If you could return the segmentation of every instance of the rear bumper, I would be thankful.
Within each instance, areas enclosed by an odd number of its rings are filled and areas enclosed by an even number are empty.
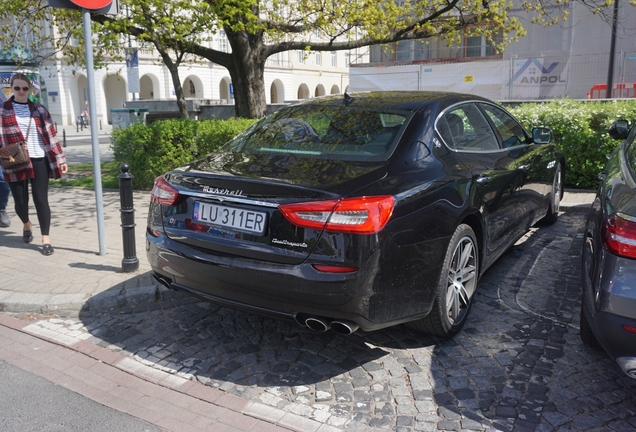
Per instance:
[[[636,333],[626,330],[624,326],[636,328],[636,263],[632,260],[616,256],[610,253],[604,252],[602,276],[600,280],[600,288],[596,305],[596,313],[588,319],[593,330],[598,340],[610,357],[616,360],[624,371],[629,374],[629,370],[636,378]]]
[[[636,358],[636,333],[628,332],[622,325],[627,325],[636,328],[636,320],[622,316],[604,312],[598,312],[593,318],[594,325],[596,332],[595,333],[599,342],[610,356],[615,360],[622,357],[627,358],[631,357]]]
[[[378,250],[354,273],[325,273],[317,271],[308,261],[297,265],[274,263],[203,251],[175,241],[163,235],[156,237],[147,234],[147,257],[156,276],[172,288],[185,290],[199,296],[227,306],[260,314],[298,320],[298,316],[355,321],[365,332],[391,326],[425,316],[431,309],[444,253],[436,251],[446,248],[442,239],[421,245],[411,246],[406,250],[392,242],[388,247],[397,249],[382,254]],[[410,256],[417,257],[417,269],[413,275],[406,271]],[[381,256],[392,257],[384,260]]]

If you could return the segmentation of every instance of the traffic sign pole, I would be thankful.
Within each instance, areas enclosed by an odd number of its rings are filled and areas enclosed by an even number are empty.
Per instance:
[[[90,10],[86,9],[82,9],[82,13],[84,29],[84,38],[86,62],[87,78],[89,97],[89,116],[91,135],[93,158],[93,170],[96,201],[96,207],[98,227],[99,255],[106,255],[103,202],[102,187],[101,167],[99,147],[99,142],[95,98],[95,87],[92,39],[91,21]]]

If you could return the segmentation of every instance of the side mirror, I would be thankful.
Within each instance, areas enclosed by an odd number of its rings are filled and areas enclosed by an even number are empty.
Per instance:
[[[609,130],[609,134],[613,139],[620,140],[627,138],[630,128],[629,121],[625,120],[615,120]]]
[[[534,144],[547,144],[551,142],[552,138],[552,133],[550,129],[545,127],[536,127],[531,130]]]

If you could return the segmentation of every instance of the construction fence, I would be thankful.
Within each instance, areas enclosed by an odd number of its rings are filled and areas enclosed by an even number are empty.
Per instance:
[[[425,62],[402,65],[381,66],[377,65],[370,66],[354,65],[350,68],[350,91],[396,90],[422,90],[449,91],[475,94],[495,100],[542,100],[567,97],[574,99],[597,98],[605,98],[609,66],[609,53],[566,56],[553,56],[503,59],[497,60],[454,62],[450,63],[436,62]],[[613,98],[636,98],[636,52],[622,52],[616,54],[614,61]]]

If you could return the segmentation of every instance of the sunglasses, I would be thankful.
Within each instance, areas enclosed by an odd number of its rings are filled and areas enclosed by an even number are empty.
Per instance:
[[[14,89],[12,90],[17,91],[21,91],[19,90],[25,91],[23,92],[29,91],[29,87],[21,87],[23,88],[16,86],[12,88]]]

